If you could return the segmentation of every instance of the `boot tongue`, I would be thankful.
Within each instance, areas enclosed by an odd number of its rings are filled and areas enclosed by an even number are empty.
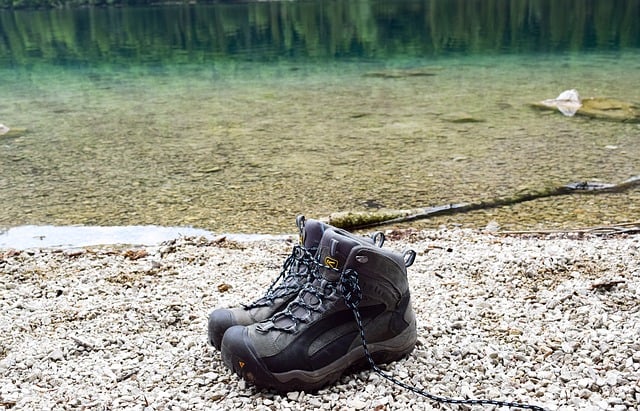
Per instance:
[[[347,262],[353,248],[360,245],[358,241],[352,238],[343,235],[331,229],[327,229],[322,238],[318,250],[316,254],[316,258],[321,265],[319,270],[322,277],[329,281],[337,281]]]
[[[306,219],[304,223],[300,230],[300,242],[302,246],[308,250],[316,249],[320,242],[325,230],[325,224],[313,219]]]

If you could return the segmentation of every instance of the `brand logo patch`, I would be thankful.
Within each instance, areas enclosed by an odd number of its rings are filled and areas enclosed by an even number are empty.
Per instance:
[[[245,364],[246,363],[242,361],[238,361],[238,364],[241,369],[244,368]]]
[[[328,256],[326,256],[324,261],[325,265],[329,267],[334,269],[338,268],[338,260],[332,257]]]

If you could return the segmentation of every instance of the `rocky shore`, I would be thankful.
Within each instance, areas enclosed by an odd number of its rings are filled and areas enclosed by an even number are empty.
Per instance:
[[[295,238],[241,241],[220,237],[213,239],[182,238],[151,247],[94,247],[63,249],[0,250],[0,410],[55,409],[207,410],[246,409],[268,410],[355,409],[378,410],[484,409],[480,407],[458,407],[433,403],[368,371],[342,377],[339,383],[314,393],[295,392],[284,394],[256,390],[224,368],[219,353],[206,343],[206,321],[209,310],[219,306],[232,306],[258,298],[279,273],[281,265],[293,246]],[[414,308],[418,317],[419,342],[413,353],[402,361],[382,367],[395,378],[438,395],[459,398],[488,398],[536,404],[551,410],[637,410],[640,399],[640,235],[603,236],[570,234],[508,236],[475,231],[443,229],[428,231],[388,231],[386,247],[417,250],[418,256],[409,272]]]

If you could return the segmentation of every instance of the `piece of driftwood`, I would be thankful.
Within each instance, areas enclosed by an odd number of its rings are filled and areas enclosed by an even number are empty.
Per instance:
[[[360,229],[392,224],[401,223],[430,218],[435,216],[462,213],[471,211],[496,208],[542,198],[572,194],[585,194],[616,193],[640,186],[640,174],[617,184],[612,184],[597,182],[584,182],[572,183],[558,187],[554,187],[518,193],[510,196],[468,203],[458,203],[422,208],[402,210],[390,210],[384,209],[372,211],[352,212],[340,212],[331,214],[328,219],[328,223],[334,226],[347,229]]]

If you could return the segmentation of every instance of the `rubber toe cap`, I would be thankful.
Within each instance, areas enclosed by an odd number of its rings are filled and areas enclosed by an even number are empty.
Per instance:
[[[229,328],[224,335],[222,342],[221,354],[224,364],[243,379],[260,387],[272,388],[273,375],[266,369],[256,354],[251,341],[248,335],[247,327],[239,325]]]
[[[233,315],[229,309],[217,309],[210,313],[208,321],[208,335],[209,343],[219,350],[220,350],[223,337],[226,331],[230,328],[235,325]]]

